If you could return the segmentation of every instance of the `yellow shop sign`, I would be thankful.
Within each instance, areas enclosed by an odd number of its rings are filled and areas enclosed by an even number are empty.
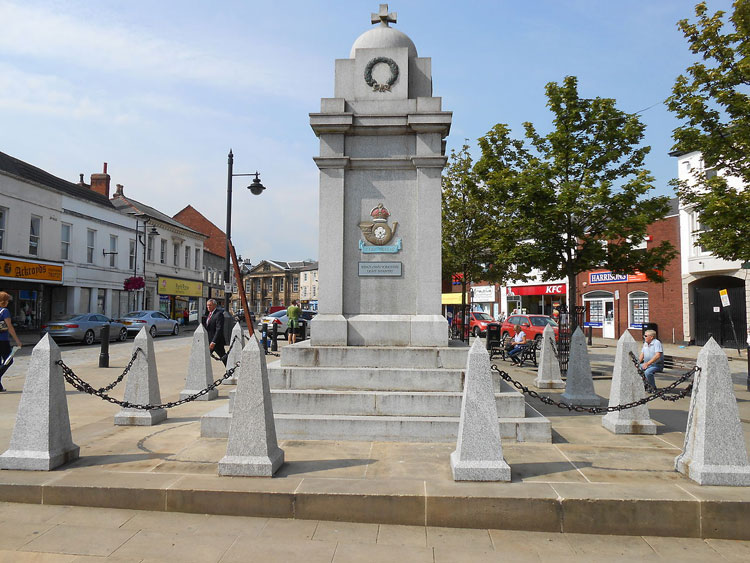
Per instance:
[[[0,258],[0,278],[23,280],[34,280],[44,282],[50,282],[61,283],[63,279],[63,269],[62,265]]]
[[[163,295],[175,295],[195,297],[201,297],[203,294],[203,285],[201,281],[183,280],[174,278],[160,277],[158,279],[158,294]]]

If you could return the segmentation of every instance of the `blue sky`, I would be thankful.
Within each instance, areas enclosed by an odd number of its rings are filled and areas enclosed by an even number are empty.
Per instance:
[[[226,157],[231,146],[235,155],[235,173],[259,171],[267,189],[259,198],[249,194],[247,177],[234,179],[233,237],[238,253],[255,261],[265,258],[288,260],[317,258],[317,169],[312,160],[319,145],[309,126],[308,113],[319,111],[319,98],[333,96],[334,59],[347,58],[353,41],[369,27],[370,13],[378,10],[378,1],[282,2],[170,0],[148,1],[0,0],[0,150],[72,181],[99,171],[106,160],[114,184],[124,184],[126,194],[172,215],[190,203],[223,229],[226,206]],[[388,5],[398,16],[397,28],[411,37],[422,57],[432,57],[434,95],[443,97],[443,108],[454,112],[448,148],[457,148],[468,138],[472,144],[498,122],[508,123],[517,137],[522,135],[521,122],[531,121],[545,132],[550,122],[543,85],[576,74],[582,97],[614,97],[623,111],[635,112],[659,103],[668,96],[675,78],[694,60],[675,22],[693,16],[694,1],[679,0],[462,1],[405,1]],[[667,182],[677,174],[675,160],[667,155],[676,121],[661,104],[642,113],[647,129],[646,143],[653,148],[646,164],[655,176],[656,194],[672,194]],[[709,0],[709,10],[731,10],[730,0]]]

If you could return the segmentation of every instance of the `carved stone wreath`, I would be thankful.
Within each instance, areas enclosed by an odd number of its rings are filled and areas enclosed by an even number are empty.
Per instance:
[[[364,72],[364,78],[367,84],[372,87],[374,91],[382,92],[387,91],[391,91],[391,87],[397,80],[399,76],[399,68],[395,61],[387,57],[376,57],[369,61]],[[372,76],[373,67],[380,63],[384,63],[388,65],[390,69],[391,75],[386,84],[381,84],[374,80]]]

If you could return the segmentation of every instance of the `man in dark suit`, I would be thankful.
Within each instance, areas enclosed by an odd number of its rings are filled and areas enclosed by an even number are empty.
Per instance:
[[[205,327],[207,331],[210,343],[209,346],[210,351],[214,352],[220,357],[226,366],[226,357],[224,331],[224,320],[223,309],[217,307],[217,302],[213,299],[209,299],[207,303],[208,316],[206,317]]]

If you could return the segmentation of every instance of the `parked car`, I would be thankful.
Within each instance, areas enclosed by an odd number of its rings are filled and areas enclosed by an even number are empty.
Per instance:
[[[146,310],[144,311],[132,311],[117,320],[123,323],[127,330],[128,334],[135,335],[145,326],[153,338],[160,334],[170,334],[177,335],[179,331],[178,321],[168,318],[162,311]]]
[[[559,337],[559,330],[557,322],[549,316],[545,315],[511,315],[501,324],[501,337],[514,336],[514,325],[520,325],[526,335],[527,339],[534,339],[541,340],[544,329],[548,325],[552,325],[556,341]]]
[[[258,328],[261,329],[264,323],[268,324],[269,334],[273,329],[273,324],[277,325],[277,335],[283,335],[285,339],[289,340],[288,319],[286,309],[282,310],[279,310],[268,315],[262,316],[258,324]],[[310,331],[310,322],[317,312],[308,310],[301,310],[301,319],[307,321],[306,335],[309,337]]]
[[[471,311],[467,313],[469,320],[469,330],[475,337],[486,336],[487,324],[494,322],[494,321],[490,315],[481,311]],[[460,334],[460,330],[461,322],[459,313],[454,319],[458,333]]]
[[[41,326],[41,335],[49,334],[56,341],[80,341],[88,345],[92,344],[96,340],[101,340],[101,329],[109,324],[110,328],[109,340],[126,341],[128,334],[127,329],[121,322],[110,319],[104,315],[91,313],[83,313],[81,314],[70,314],[58,317],[49,321]]]

